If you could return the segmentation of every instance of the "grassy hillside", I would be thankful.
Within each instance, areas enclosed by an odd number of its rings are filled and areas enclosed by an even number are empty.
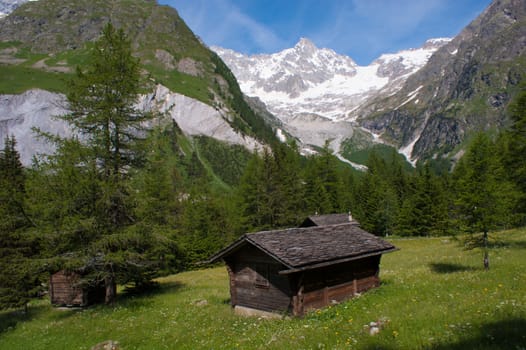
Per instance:
[[[32,88],[39,88],[57,92],[66,92],[67,86],[65,82],[70,78],[77,67],[83,68],[90,56],[94,41],[98,39],[104,25],[111,21],[116,28],[123,29],[130,40],[134,55],[140,59],[144,72],[153,82],[164,85],[173,91],[198,100],[216,108],[226,108],[231,112],[227,119],[234,129],[268,143],[276,141],[273,130],[258,113],[254,112],[243,98],[237,82],[227,66],[195,36],[174,8],[160,5],[155,1],[131,0],[71,0],[65,2],[61,0],[41,0],[24,4],[0,21],[0,76],[5,77],[0,83],[0,94],[17,94]]]
[[[491,234],[492,248],[490,252],[492,267],[488,273],[482,269],[482,253],[478,250],[464,251],[459,240],[448,238],[390,239],[401,250],[383,257],[381,267],[382,287],[347,302],[309,314],[302,319],[267,320],[234,316],[228,302],[229,295],[226,271],[224,267],[188,272],[161,279],[159,291],[146,295],[134,296],[121,293],[117,305],[112,308],[97,306],[82,310],[55,310],[44,300],[34,302],[27,316],[13,311],[0,313],[0,349],[88,349],[95,344],[110,339],[119,342],[123,349],[387,349],[523,349],[526,342],[526,270],[526,229]],[[366,325],[381,318],[387,325],[375,336],[369,336]]]

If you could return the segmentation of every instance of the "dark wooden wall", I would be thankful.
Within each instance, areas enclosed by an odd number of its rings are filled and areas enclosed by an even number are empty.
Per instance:
[[[75,306],[85,306],[96,303],[103,302],[105,297],[105,290],[104,283],[102,282],[91,286],[81,285],[81,277],[78,273],[72,272],[60,271],[50,276],[49,292],[52,305]]]
[[[267,311],[283,313],[290,312],[298,317],[310,310],[320,308],[349,299],[357,294],[380,285],[379,274],[379,266],[381,255],[366,258],[359,260],[329,266],[288,275],[280,275],[279,272],[287,268],[255,247],[247,245],[225,259],[229,273],[231,301],[232,306],[242,306]]]
[[[291,308],[291,290],[288,278],[277,273],[285,267],[270,257],[254,247],[250,246],[246,246],[226,260],[228,267],[230,279],[231,303],[233,307],[237,305],[266,311],[281,312],[288,312]]]
[[[49,291],[52,305],[66,305],[70,306],[75,305],[82,305],[86,304],[85,296],[83,290],[78,284],[80,277],[77,273],[68,273],[64,271],[60,271],[50,276]]]
[[[294,306],[294,314],[301,315],[309,310],[316,309],[351,298],[358,293],[360,293],[372,288],[379,286],[380,282],[378,275],[379,269],[380,255],[359,260],[341,264],[334,265],[319,269],[307,271],[298,280],[302,281],[298,289],[297,301]]]

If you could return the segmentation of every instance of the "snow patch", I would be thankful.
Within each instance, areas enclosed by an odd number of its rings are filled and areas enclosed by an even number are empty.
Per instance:
[[[407,94],[408,97],[409,98],[397,107],[394,109],[397,110],[401,107],[408,103],[414,99],[415,99],[418,93],[423,86],[424,85],[420,85],[418,88],[413,91]]]
[[[284,143],[288,140],[287,139],[282,130],[278,128],[276,131],[276,135],[280,141],[280,142]]]
[[[339,153],[335,153],[335,156],[341,161],[350,165],[354,168],[360,171],[367,171],[368,167],[366,166],[361,164],[355,163],[345,158]]]
[[[416,162],[417,160],[411,158],[411,155],[413,151],[414,147],[414,146],[420,137],[420,133],[413,141],[406,146],[400,149],[399,148],[399,153],[405,156],[406,160],[411,164],[414,166],[416,166]]]

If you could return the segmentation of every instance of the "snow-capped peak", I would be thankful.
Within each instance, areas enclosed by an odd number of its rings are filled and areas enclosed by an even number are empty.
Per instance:
[[[452,39],[446,38],[428,39],[422,47],[404,50],[394,53],[383,54],[372,63],[380,65],[378,72],[378,75],[392,79],[405,75],[414,73],[427,63],[432,54],[440,47],[448,43]]]
[[[307,38],[301,38],[295,46],[274,54],[247,56],[222,48],[213,48],[231,69],[240,83],[241,88],[246,95],[259,97],[277,117],[286,120],[298,115],[315,114],[333,120],[353,120],[352,112],[370,97],[387,87],[393,92],[400,88],[407,77],[422,67],[436,50],[451,40],[446,38],[430,39],[421,48],[404,50],[396,53],[382,55],[368,66],[358,66],[350,57],[338,54],[331,49],[319,48]]]
[[[443,38],[428,40],[421,48],[404,50],[399,52],[382,55],[368,66],[359,66],[349,57],[338,54],[331,49],[319,48],[307,38],[301,38],[295,46],[274,54],[246,56],[227,49],[213,48],[231,69],[239,82],[242,90],[247,96],[255,96],[262,100],[270,111],[284,122],[285,127],[289,133],[297,137],[306,144],[322,146],[326,139],[334,140],[334,149],[338,152],[339,142],[352,133],[354,121],[360,108],[367,101],[381,93],[393,93],[399,90],[408,77],[425,65],[429,58],[438,48],[447,43],[451,39]],[[417,93],[412,97],[417,101]]]
[[[294,46],[294,50],[301,53],[311,54],[316,52],[318,49],[312,41],[311,41],[307,38],[300,38],[300,39],[296,45]]]

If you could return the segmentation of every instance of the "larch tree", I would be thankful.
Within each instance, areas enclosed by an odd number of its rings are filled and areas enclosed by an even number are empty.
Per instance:
[[[67,96],[70,113],[62,117],[79,135],[77,139],[59,139],[57,155],[51,157],[44,175],[53,179],[58,176],[65,176],[67,181],[69,174],[79,178],[76,182],[68,182],[76,196],[70,196],[62,190],[60,181],[54,182],[58,191],[46,194],[52,197],[63,192],[63,200],[70,201],[75,209],[72,217],[67,216],[72,206],[46,214],[49,220],[52,216],[59,217],[61,225],[50,231],[59,233],[57,239],[65,234],[72,237],[71,244],[63,244],[63,250],[55,253],[66,253],[75,252],[76,264],[88,264],[92,273],[86,277],[104,280],[106,287],[106,303],[111,303],[115,300],[116,283],[132,283],[143,285],[156,274],[159,261],[171,250],[169,242],[162,242],[150,227],[137,220],[134,197],[131,193],[131,176],[139,161],[144,159],[141,144],[147,133],[145,126],[154,115],[139,110],[135,107],[144,84],[139,60],[132,55],[131,43],[122,30],[116,30],[111,23],[106,25],[99,40],[95,44],[88,64],[84,69],[78,68],[75,76],[70,82]],[[73,238],[80,234],[83,238],[75,243]],[[83,192],[90,202],[83,202]],[[60,200],[50,201],[60,207]]]
[[[512,184],[506,180],[503,167],[495,151],[495,145],[487,134],[481,133],[476,135],[466,154],[458,163],[453,174],[455,190],[455,204],[457,215],[457,220],[463,230],[472,234],[482,232],[482,239],[480,243],[475,239],[476,246],[481,245],[484,250],[484,266],[489,269],[488,240],[489,231],[506,225],[510,213],[515,204],[516,192]]]

